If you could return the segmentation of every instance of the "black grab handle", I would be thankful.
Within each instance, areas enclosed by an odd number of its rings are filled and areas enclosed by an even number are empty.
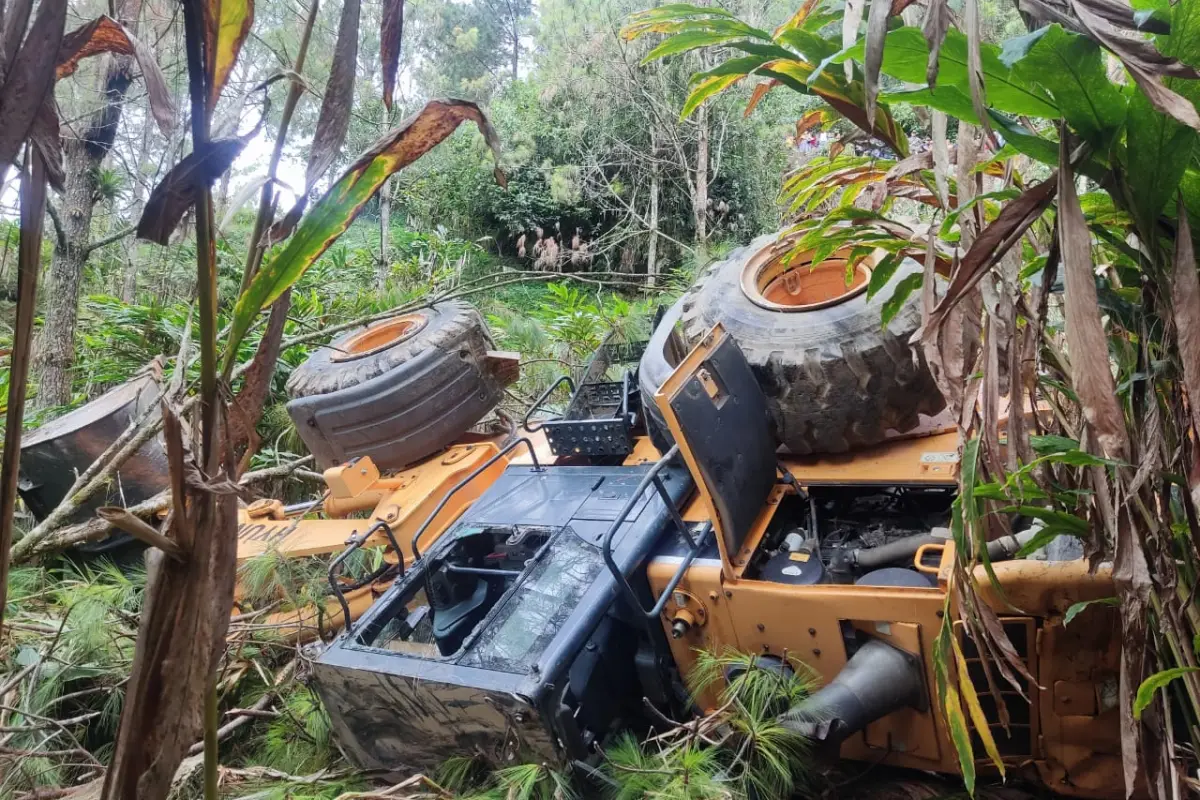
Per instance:
[[[695,558],[703,549],[712,530],[711,522],[707,523],[697,537],[692,536],[669,495],[658,474],[679,453],[679,447],[676,443],[663,457],[650,468],[624,506],[605,535],[602,544],[602,554],[607,567],[633,608],[639,611],[648,619],[654,619],[660,615],[670,596]],[[615,535],[641,497],[652,484],[660,496],[675,526],[688,542],[690,547],[679,568],[668,583],[656,604],[650,610],[644,607],[612,556],[612,542]]]
[[[378,529],[382,528],[392,548],[399,560],[399,569],[401,578],[404,573],[404,567],[403,554],[400,549],[391,527],[385,522],[380,520],[360,534],[356,533],[346,540],[347,547],[332,561],[329,567],[327,577],[332,592],[338,601],[343,613],[345,624],[345,629],[349,632],[352,627],[349,607],[337,579],[338,570],[348,557],[362,546]]]
[[[519,445],[524,444],[528,449],[533,462],[535,471],[539,472],[543,469],[538,460],[534,446],[528,438],[522,437],[511,442],[500,450],[461,481],[449,492],[442,499],[413,536],[411,545],[414,561],[421,557],[418,547],[419,540],[436,517],[444,508],[451,497],[498,460],[514,449]]]
[[[540,424],[535,427],[531,427],[530,420],[531,416],[541,408],[558,386],[565,382],[568,386],[573,396],[577,388],[569,375],[562,375],[547,388],[545,392],[531,405],[523,419],[521,427],[528,432],[532,433],[541,429],[542,425]]]

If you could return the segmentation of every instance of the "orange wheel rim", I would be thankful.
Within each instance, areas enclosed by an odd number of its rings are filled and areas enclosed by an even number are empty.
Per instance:
[[[799,312],[816,310],[840,304],[866,291],[872,270],[867,258],[860,260],[852,269],[850,282],[846,281],[849,251],[839,252],[815,264],[811,260],[811,253],[799,253],[789,260],[790,243],[786,240],[764,249],[750,259],[743,269],[741,280],[742,291],[750,300],[761,307],[780,312]]]
[[[330,359],[336,362],[353,360],[375,354],[410,339],[422,330],[429,321],[424,314],[414,313],[390,319],[362,330],[342,344],[339,351]]]

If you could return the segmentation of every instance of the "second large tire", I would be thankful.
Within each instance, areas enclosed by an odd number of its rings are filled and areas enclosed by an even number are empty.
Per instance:
[[[920,351],[908,343],[921,322],[919,294],[914,292],[885,327],[881,315],[883,303],[891,297],[896,284],[922,267],[910,259],[901,264],[885,287],[868,300],[865,291],[868,272],[860,272],[853,287],[846,287],[843,268],[829,271],[825,263],[814,269],[800,258],[785,267],[781,257],[791,249],[789,241],[772,234],[757,239],[706,270],[679,304],[683,338],[692,346],[719,321],[739,344],[765,392],[779,441],[795,454],[836,453],[880,443],[890,431],[905,432],[919,425],[919,414],[934,414],[945,405]],[[823,281],[827,283],[806,297],[809,285]]]
[[[448,445],[492,410],[503,394],[505,377],[496,373],[487,354],[494,346],[481,315],[467,303],[451,301],[347,333],[312,354],[290,377],[286,388],[293,399],[286,407],[298,431],[320,466],[326,468],[368,454],[381,469],[397,469],[426,457]]]

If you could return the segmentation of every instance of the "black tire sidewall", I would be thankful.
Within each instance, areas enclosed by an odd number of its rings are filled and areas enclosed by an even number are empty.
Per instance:
[[[293,399],[334,392],[364,383],[404,364],[431,347],[451,351],[469,338],[482,335],[490,348],[491,340],[486,325],[477,311],[466,302],[449,301],[413,312],[426,318],[424,326],[408,338],[375,352],[348,359],[338,359],[346,344],[372,326],[365,325],[346,332],[311,353],[307,360],[294,370],[287,383],[287,394]],[[386,320],[375,324],[385,324]]]

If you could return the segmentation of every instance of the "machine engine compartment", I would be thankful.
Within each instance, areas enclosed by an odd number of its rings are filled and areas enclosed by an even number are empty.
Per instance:
[[[827,583],[853,584],[870,575],[873,583],[884,581],[913,586],[932,586],[926,575],[914,569],[913,558],[919,543],[933,543],[938,537],[935,531],[948,527],[954,491],[942,488],[890,487],[813,487],[807,492],[787,492],[744,572],[745,578],[800,585]]]

